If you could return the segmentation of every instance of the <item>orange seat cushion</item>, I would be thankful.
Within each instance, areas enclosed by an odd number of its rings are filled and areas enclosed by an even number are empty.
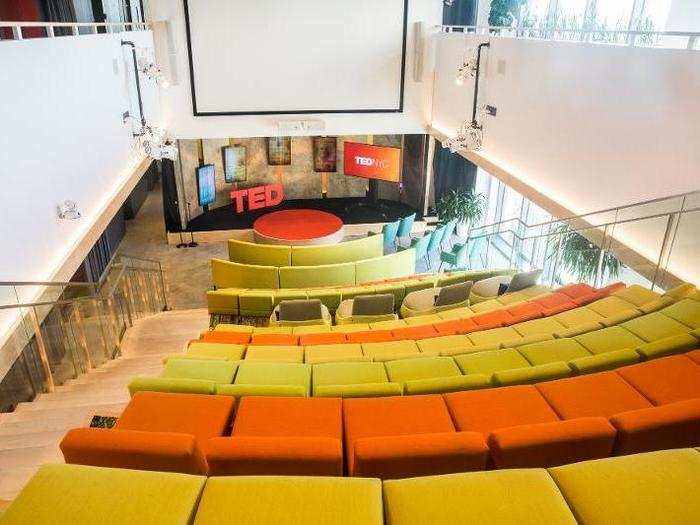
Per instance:
[[[363,438],[355,441],[354,448],[354,464],[352,475],[364,477],[375,477],[383,479],[390,479],[442,474],[478,470],[482,470],[486,467],[489,451],[483,435],[475,432],[448,432],[411,435],[401,435]]]
[[[233,428],[232,435],[237,436],[255,436],[278,437],[298,436],[303,437],[315,436],[342,439],[342,400],[338,398],[269,397],[243,397],[240,402]]]
[[[506,308],[506,311],[515,318],[523,318],[534,319],[543,315],[544,307],[536,302],[524,302],[526,303],[519,304]]]
[[[349,474],[354,475],[354,443],[360,439],[374,437],[446,433],[455,431],[453,423],[442,396],[436,395],[416,395],[418,396],[346,399],[343,403],[343,416],[345,435],[345,446]]]
[[[694,350],[694,351],[687,353],[686,356],[687,357],[694,361],[695,363],[700,364],[700,350]]]
[[[299,335],[289,334],[262,333],[258,334],[253,333],[250,344],[253,345],[270,345],[291,346],[298,345]]]
[[[575,299],[587,295],[596,291],[595,289],[589,285],[582,283],[572,284],[564,286],[556,290],[556,293],[567,296],[571,299]]]
[[[69,431],[62,440],[60,448],[67,463],[105,467],[174,472],[202,475],[206,475],[208,471],[207,462],[193,435],[175,433],[95,428],[77,428]]]
[[[329,344],[341,344],[346,342],[346,337],[344,333],[336,332],[324,332],[326,333],[304,334],[299,335],[299,345],[306,346]]]
[[[554,292],[543,296],[538,298],[532,299],[532,302],[540,305],[546,310],[564,305],[573,304],[570,297],[561,293]]]
[[[207,458],[210,476],[245,475],[280,475],[343,476],[343,459],[342,443],[340,439],[317,437],[267,437],[234,436],[211,439],[207,446]]]
[[[206,342],[233,344],[247,344],[250,340],[250,334],[246,333],[229,332],[219,331],[207,331],[200,335],[200,340]]]
[[[488,442],[493,462],[496,468],[545,468],[575,462],[606,457],[612,454],[616,432],[606,418],[593,417],[509,427],[494,431],[489,437]]]
[[[373,331],[367,331],[353,332],[346,334],[347,340],[350,343],[360,343],[381,342],[392,341],[393,337],[390,330],[375,330]]]
[[[573,301],[578,307],[587,305],[593,302],[604,298],[608,296],[608,293],[597,291],[575,298]]]
[[[509,313],[502,309],[476,315],[470,318],[474,323],[481,327],[487,326],[490,328],[503,326],[503,324],[510,321],[513,317]],[[486,329],[485,327],[480,329]]]
[[[640,392],[655,405],[661,405],[694,398],[700,398],[700,367],[692,360],[682,355],[676,355],[621,368],[616,371],[621,377]]]
[[[615,453],[621,455],[675,448],[694,447],[700,446],[700,399],[694,399],[650,408],[626,412],[614,416],[610,421],[618,432],[615,448]]]
[[[516,386],[445,394],[445,401],[459,431],[476,431],[488,434],[497,429],[512,426],[558,421],[558,417],[533,385],[520,385]]]
[[[393,340],[412,340],[436,337],[442,335],[431,325],[416,325],[392,330]]]
[[[652,406],[643,396],[616,374],[612,371],[593,374],[540,383],[535,386],[560,417],[566,419],[593,416],[610,417],[618,413]]]
[[[170,432],[194,436],[200,446],[210,438],[224,435],[228,432],[235,405],[235,398],[228,396],[151,392],[143,391],[135,394],[117,421],[115,429],[154,432]]]

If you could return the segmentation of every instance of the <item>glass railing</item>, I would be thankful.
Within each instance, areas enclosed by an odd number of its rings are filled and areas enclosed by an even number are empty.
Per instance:
[[[124,332],[136,320],[168,309],[163,272],[159,262],[118,255],[110,264],[99,281],[92,283],[55,282],[48,283],[32,282],[0,283],[0,380],[0,411],[12,410],[17,403],[33,399],[39,393],[52,391],[58,386],[119,355]]]
[[[601,286],[617,280],[645,285],[651,288],[667,289],[685,281],[700,282],[700,191],[656,200],[535,224],[526,224],[519,218],[473,227],[466,242],[478,244],[477,255],[469,264],[475,267],[508,267],[522,271],[538,268],[543,269],[543,282],[554,286],[575,282],[586,282],[594,286]]]

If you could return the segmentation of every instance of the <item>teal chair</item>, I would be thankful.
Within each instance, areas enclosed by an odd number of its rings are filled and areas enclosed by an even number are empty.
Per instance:
[[[428,260],[428,247],[432,238],[433,232],[429,231],[423,237],[417,238],[412,239],[409,247],[399,247],[400,250],[410,249],[411,248],[415,250],[415,257],[417,262],[423,259]]]
[[[465,244],[469,246],[468,257],[469,269],[474,269],[474,262],[475,258],[480,258],[483,266],[484,264],[484,249],[488,241],[487,236],[482,236],[471,240],[468,238]]]
[[[390,223],[385,224],[382,228],[383,244],[385,249],[394,246],[396,240],[399,227],[401,221],[397,221]],[[369,235],[374,235],[377,233],[369,232]]]
[[[428,254],[427,256],[428,268],[431,269],[431,258],[434,251],[439,251],[443,239],[446,226],[438,226],[434,231],[433,229],[427,249]]]
[[[442,269],[443,264],[448,264],[454,267],[460,267],[465,265],[469,252],[469,246],[468,242],[463,244],[455,244],[450,251],[442,251],[440,255],[440,262],[441,260],[439,271]]]
[[[444,235],[441,244],[444,245],[447,241],[447,247],[451,249],[453,245],[452,240],[456,227],[458,220],[455,218],[446,223]]]
[[[410,215],[403,218],[399,220],[399,226],[397,232],[397,244],[401,246],[402,239],[406,238],[410,239],[411,232],[415,221],[416,213]]]

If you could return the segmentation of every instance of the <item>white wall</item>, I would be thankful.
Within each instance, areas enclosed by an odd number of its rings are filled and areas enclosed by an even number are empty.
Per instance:
[[[665,30],[668,31],[700,32],[700,1],[696,0],[673,0],[671,6]]]
[[[479,103],[498,107],[497,117],[484,120],[484,145],[480,155],[574,213],[582,213],[700,189],[700,53],[683,50],[636,48],[604,45],[492,38],[484,66]],[[450,34],[440,36],[437,50],[433,126],[450,136],[471,113],[472,80],[460,88],[454,82],[455,72],[467,49],[482,41],[476,37]],[[624,240],[646,255],[657,253],[666,222],[657,220],[648,222],[647,227],[627,227]],[[678,253],[671,262],[684,276],[700,279],[700,269],[682,261]]]
[[[0,84],[1,121],[0,126],[0,208],[2,215],[0,234],[3,244],[0,254],[0,281],[31,280],[47,280],[62,263],[143,157],[132,136],[132,127],[122,121],[122,112],[130,110],[133,87],[129,80],[131,62],[125,62],[130,56],[120,45],[120,37],[133,40],[143,46],[152,46],[151,32],[130,32],[124,34],[65,37],[3,42],[0,47],[3,80]],[[157,95],[153,84],[145,79],[142,85],[149,120],[157,121]],[[78,220],[60,220],[57,216],[57,205],[67,199],[76,201],[83,216]]]
[[[325,134],[340,135],[395,133],[423,133],[429,120],[431,85],[431,75],[426,75],[423,82],[415,82],[412,75],[414,46],[413,23],[419,21],[426,22],[428,26],[439,24],[442,16],[442,2],[438,0],[409,0],[408,19],[408,33],[404,109],[404,113],[358,114],[339,114],[268,116],[230,116],[194,117],[192,109],[183,5],[182,0],[151,0],[148,11],[150,20],[167,20],[170,24],[174,71],[177,83],[161,95],[162,116],[171,136],[178,138],[207,138],[268,136],[277,134],[276,123],[280,120],[311,118],[319,118],[326,122]],[[284,17],[286,12],[294,8],[294,2],[283,0],[271,0],[270,16]],[[283,70],[269,71],[267,82],[284,89],[285,74]],[[352,9],[352,4],[337,2],[337,16],[342,18],[346,9]],[[235,60],[236,53],[255,53],[254,49],[230,50],[231,59]],[[221,78],[222,83],[235,82],[236,78]],[[265,38],[264,29],[260,29],[259,38]],[[371,18],[373,13],[367,10],[366,17]],[[212,11],[211,16],[216,17],[216,13]]]

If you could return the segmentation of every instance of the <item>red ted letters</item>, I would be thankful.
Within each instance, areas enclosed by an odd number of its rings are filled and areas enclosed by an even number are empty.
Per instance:
[[[253,188],[236,190],[232,191],[230,195],[232,200],[235,204],[236,212],[240,213],[244,211],[244,197],[247,197],[248,209],[253,210],[276,205],[283,201],[284,196],[282,184],[277,184],[254,187]]]

